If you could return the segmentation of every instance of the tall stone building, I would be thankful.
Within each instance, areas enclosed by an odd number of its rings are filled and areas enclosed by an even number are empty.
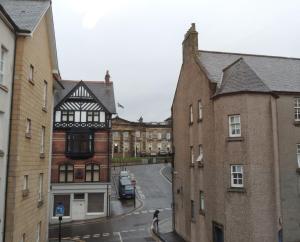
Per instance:
[[[16,26],[5,10],[3,8],[0,4],[0,242],[3,242],[4,226],[5,207],[6,189],[7,167],[9,144],[10,116],[11,105],[12,89],[12,85],[14,65],[15,41],[15,30]]]
[[[50,222],[55,223],[59,221],[55,214],[55,207],[61,202],[65,208],[65,213],[63,217],[63,221],[81,220],[109,216],[110,206],[110,196],[111,184],[110,180],[111,146],[111,117],[115,112],[115,105],[113,83],[109,80],[109,76],[107,73],[105,82],[79,81],[61,81],[63,88],[56,93],[55,102],[53,126],[53,143],[51,175],[51,191]]]
[[[138,122],[129,121],[124,119],[117,116],[112,121],[112,130],[113,134],[112,141],[112,152],[114,157],[131,157],[150,156],[169,155],[172,153],[171,132],[171,120],[167,119],[162,122],[144,122],[141,117]]]
[[[173,136],[175,150],[174,165],[174,193],[175,230],[188,241],[207,242],[248,242],[275,241],[296,242],[300,240],[300,115],[300,59],[268,56],[204,51],[198,50],[198,34],[193,23],[183,40],[183,61],[172,106]]]
[[[57,81],[59,74],[57,60],[51,2],[47,1],[5,1],[1,0],[0,3],[16,25],[16,47],[12,105],[8,173],[5,214],[5,242],[11,242],[30,241],[43,242],[47,241],[48,215],[49,166],[51,155],[50,142],[52,122],[53,96],[53,89],[59,85]]]

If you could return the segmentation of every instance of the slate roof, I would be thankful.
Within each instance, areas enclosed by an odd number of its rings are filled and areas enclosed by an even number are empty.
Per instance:
[[[29,33],[33,32],[35,28],[38,24],[40,20],[43,16],[49,7],[50,6],[50,2],[49,0],[41,1],[35,0],[37,1],[29,0],[25,1],[17,0],[0,0],[0,3],[8,14],[17,26],[19,31],[21,32],[25,32]]]
[[[94,81],[84,81],[84,82],[93,93],[105,107],[109,112],[113,114],[116,113],[115,101],[114,96],[114,91],[113,84],[111,81],[108,85],[104,82]],[[59,82],[64,86],[64,89],[62,89],[55,94],[55,98],[54,105],[56,106],[65,96],[69,94],[69,92],[81,81],[73,81],[63,80]]]
[[[217,90],[216,95],[221,94],[236,92],[250,91],[253,92],[272,92],[261,79],[251,68],[244,60],[243,58],[239,58],[239,59],[227,67],[223,71],[223,75],[221,85],[219,89]]]
[[[219,88],[223,86],[221,84],[222,80],[223,70],[230,65],[242,57],[248,67],[249,67],[247,75],[252,75],[254,73],[261,82],[265,84],[266,87],[260,86],[260,88],[268,88],[272,91],[291,92],[300,92],[300,59],[294,58],[277,57],[234,53],[217,52],[207,51],[199,51],[199,60],[202,66],[205,70],[209,78],[212,82],[217,83]],[[226,87],[227,92],[228,88],[233,88],[234,84]],[[258,86],[252,84],[252,88],[259,88]],[[247,77],[240,74],[242,78],[249,78],[249,76]],[[235,82],[238,80],[234,77]],[[245,66],[243,68],[245,72]]]

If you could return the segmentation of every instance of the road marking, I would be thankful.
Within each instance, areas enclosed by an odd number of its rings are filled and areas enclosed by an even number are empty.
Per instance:
[[[90,238],[90,235],[84,235],[83,238],[86,239]]]
[[[145,228],[140,228],[139,231],[145,231]]]
[[[109,236],[111,234],[109,233],[103,233],[102,236],[105,237]]]
[[[165,210],[172,210],[172,208],[165,208]]]
[[[121,242],[123,242],[121,235],[121,233],[119,231],[118,233],[120,241]]]
[[[136,215],[140,214],[140,212],[134,212],[135,216]]]
[[[152,209],[148,211],[150,212],[151,213],[155,212],[156,211]]]
[[[159,174],[160,172],[160,174],[169,184],[173,184],[162,174],[162,170],[166,167],[168,166],[165,166],[161,168]]]
[[[124,233],[127,233],[129,231],[126,230],[124,230],[120,232]]]
[[[100,234],[94,234],[93,237],[96,238],[100,237]]]
[[[136,230],[135,229],[131,229],[131,230],[128,231],[130,232],[135,232]]]
[[[149,212],[146,210],[141,212],[143,214],[145,214]]]

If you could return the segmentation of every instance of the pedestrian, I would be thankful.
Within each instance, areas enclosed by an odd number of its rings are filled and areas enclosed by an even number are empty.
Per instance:
[[[153,215],[153,219],[155,223],[156,231],[158,232],[159,231],[158,227],[158,223],[159,219],[158,221],[159,210],[155,210],[154,214]]]

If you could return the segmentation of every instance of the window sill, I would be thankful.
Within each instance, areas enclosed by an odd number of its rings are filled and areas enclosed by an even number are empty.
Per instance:
[[[192,126],[193,124],[193,122],[189,122],[189,126]]]
[[[35,85],[35,83],[32,79],[28,79],[29,83],[33,85]]]
[[[192,161],[190,164],[190,167],[194,167],[195,165],[194,161],[193,163]]]
[[[297,168],[296,171],[299,175],[300,173],[300,168]]]
[[[295,120],[294,123],[295,126],[300,126],[300,121],[299,120]]]
[[[45,158],[45,153],[40,153],[40,158],[43,159]]]
[[[200,162],[198,162],[198,166],[199,168],[203,168],[204,166],[204,162],[202,161]]]
[[[242,193],[246,193],[246,189],[243,187],[231,187],[227,189],[227,192],[233,192]]]
[[[3,150],[0,150],[0,157],[4,157],[5,154]]]
[[[29,133],[25,133],[25,137],[29,139],[31,139],[31,134]]]
[[[204,210],[200,210],[199,213],[200,215],[205,216],[205,214]]]
[[[37,206],[38,208],[43,207],[41,206],[45,203],[43,202],[45,201],[41,200],[39,201],[38,202]]]
[[[199,123],[202,122],[202,118],[198,118],[197,122]]]
[[[8,92],[9,88],[8,90],[8,87],[2,84],[0,84],[0,89],[4,91],[4,92]]]
[[[240,136],[241,137],[227,137],[226,140],[228,142],[239,142],[244,141],[244,137]]]
[[[24,189],[23,191],[22,189],[22,194],[23,198],[27,197],[29,194],[29,190],[28,189]]]
[[[46,107],[42,107],[42,112],[43,110],[46,114],[47,112],[47,108]]]

